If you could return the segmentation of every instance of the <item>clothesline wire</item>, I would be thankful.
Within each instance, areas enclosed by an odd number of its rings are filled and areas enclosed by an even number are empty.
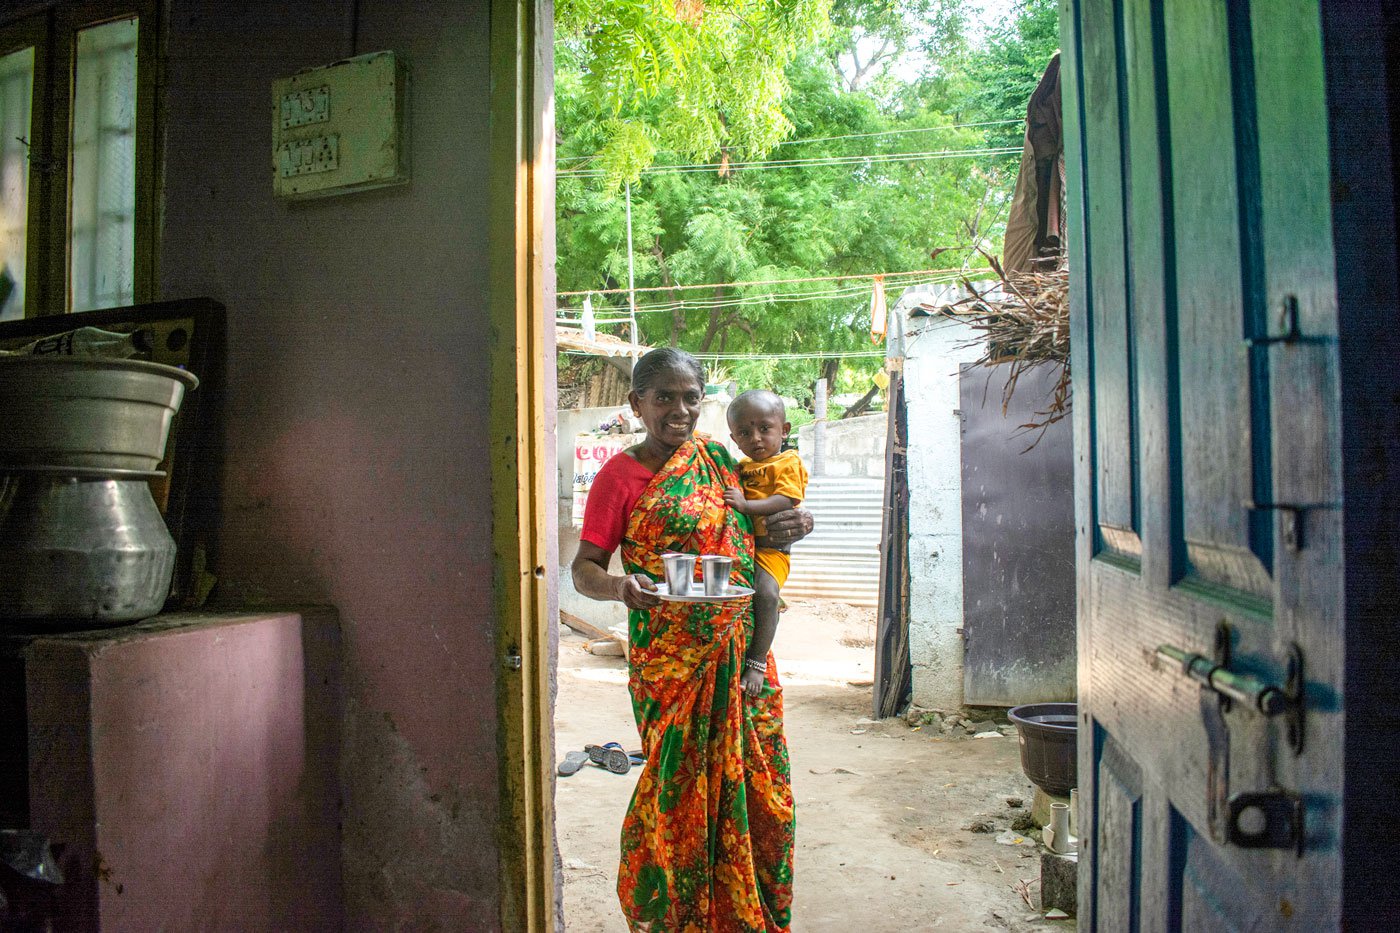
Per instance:
[[[723,167],[734,169],[750,166],[789,165],[834,162],[840,163],[874,161],[903,160],[937,156],[955,156],[1008,151],[1021,152],[1022,148],[984,146],[961,149],[948,149],[866,154],[846,154],[823,156],[807,156],[779,159],[700,163],[681,163],[670,165],[654,165],[642,171],[649,172],[661,172],[685,169],[715,169]],[[557,174],[582,174],[593,171],[601,174],[603,170],[569,169]]]
[[[723,169],[727,171],[745,171],[819,167],[836,167],[869,164],[884,164],[926,160],[930,161],[981,156],[1000,156],[1016,154],[1024,151],[1019,147],[990,147],[986,148],[959,150],[940,150],[912,153],[894,153],[879,155],[848,156],[724,163],[699,163],[668,166],[655,166],[641,170],[641,175],[680,174],[716,171]],[[599,169],[567,169],[555,172],[557,177],[593,178],[606,176],[607,172]]]
[[[636,309],[668,310],[680,307],[705,307],[712,304],[757,303],[777,301],[816,299],[869,293],[869,284],[861,283],[811,291],[779,292],[734,296],[683,298],[672,301],[645,303],[637,303]],[[940,270],[940,272],[921,277],[921,281],[900,281],[892,283],[892,287],[910,287],[920,284],[932,284],[940,280],[961,278],[966,273],[961,270]],[[609,306],[603,309],[603,313],[613,309]]]
[[[794,139],[779,142],[777,146],[799,145],[813,143],[911,134],[1024,123],[1024,117],[1002,120],[952,124],[948,125],[832,136]],[[596,155],[566,157],[556,161],[585,161],[596,158]],[[734,145],[719,147],[719,151],[735,151],[746,147]],[[659,152],[673,153],[675,150],[659,150]]]
[[[846,359],[867,358],[882,358],[887,355],[885,350],[854,351],[830,350],[829,351],[808,353],[754,353],[750,354],[692,353],[695,358],[702,361],[790,360]],[[567,355],[591,356],[595,354],[582,350],[564,350]]]
[[[726,287],[745,287],[763,285],[780,285],[853,279],[869,280],[877,278],[891,279],[954,273],[960,276],[966,274],[960,270],[938,269],[927,269],[898,272],[854,273],[797,278],[741,281],[687,285],[654,286],[635,288],[635,293],[691,290]],[[623,287],[608,289],[592,289],[557,292],[557,297],[620,294],[627,294],[630,289]]]
[[[863,297],[870,295],[870,287],[868,283],[831,290],[793,293],[783,293],[714,298],[683,299],[676,301],[635,305],[636,313],[668,313],[678,311],[712,310],[758,304],[785,303]],[[960,270],[949,270],[947,275],[941,275],[915,281],[902,281],[891,284],[895,288],[907,288],[930,284],[950,284],[969,274]],[[630,317],[612,317],[598,316],[593,319],[598,325],[630,321]],[[557,317],[559,323],[580,323],[581,317]],[[562,308],[558,310],[581,316],[581,308]],[[601,313],[623,309],[606,306]]]

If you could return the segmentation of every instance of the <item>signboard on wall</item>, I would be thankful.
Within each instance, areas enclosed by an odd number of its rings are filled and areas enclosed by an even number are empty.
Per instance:
[[[611,434],[601,435],[589,433],[575,435],[574,449],[572,523],[575,528],[581,528],[588,493],[599,471],[608,460],[640,442],[645,435],[639,434]]]

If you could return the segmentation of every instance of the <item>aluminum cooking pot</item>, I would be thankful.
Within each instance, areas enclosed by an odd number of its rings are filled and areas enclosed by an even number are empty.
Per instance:
[[[171,422],[185,392],[196,387],[199,380],[188,372],[166,365],[142,361],[95,358],[15,356],[0,359],[0,470],[44,469],[48,471],[76,470],[151,471],[162,460]]]
[[[49,475],[23,472],[0,475],[0,620],[57,627],[69,623],[115,625],[157,615],[167,598],[177,550],[144,480]]]

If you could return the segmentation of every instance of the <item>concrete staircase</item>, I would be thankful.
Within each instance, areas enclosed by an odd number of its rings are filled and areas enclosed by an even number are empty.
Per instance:
[[[828,599],[864,607],[877,607],[878,599],[884,483],[881,479],[821,477],[810,480],[804,506],[812,512],[815,522],[814,533],[793,547],[791,574],[783,592],[786,597],[801,599]]]

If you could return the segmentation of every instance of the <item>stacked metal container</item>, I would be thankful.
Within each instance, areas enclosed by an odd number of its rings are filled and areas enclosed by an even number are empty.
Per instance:
[[[0,356],[0,622],[41,628],[116,625],[158,614],[168,594],[175,563],[175,544],[154,501],[148,481],[158,476],[172,420],[186,392],[199,384],[195,376],[174,367],[136,360],[48,356]]]

